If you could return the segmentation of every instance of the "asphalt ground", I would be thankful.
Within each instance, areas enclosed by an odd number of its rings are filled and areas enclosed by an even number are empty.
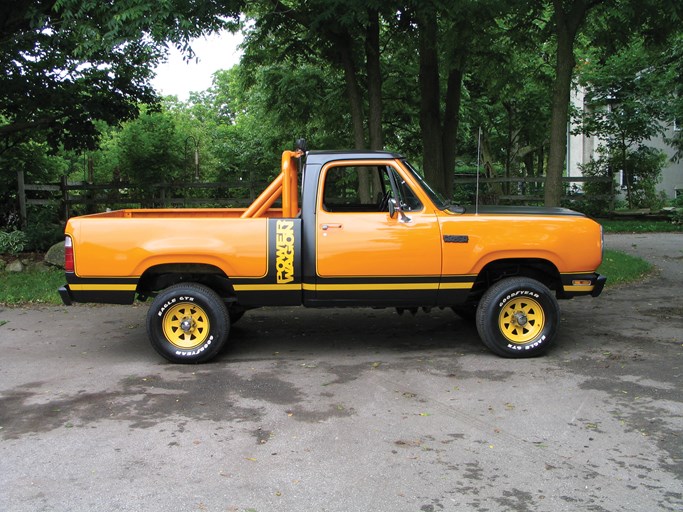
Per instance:
[[[447,310],[399,316],[394,310],[273,308],[251,311],[232,329],[230,345],[214,363],[198,366],[171,365],[160,358],[147,342],[144,323],[147,305],[14,308],[0,310],[0,506],[2,511],[470,511],[683,511],[683,300],[683,236],[679,234],[608,235],[607,246],[644,257],[656,265],[657,273],[639,283],[606,289],[600,297],[562,301],[562,327],[556,346],[545,357],[523,360],[500,359],[484,349],[474,328]]]

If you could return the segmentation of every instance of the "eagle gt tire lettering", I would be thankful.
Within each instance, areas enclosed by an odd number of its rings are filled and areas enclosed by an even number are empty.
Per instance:
[[[560,315],[559,305],[553,293],[543,284],[533,279],[524,277],[505,278],[496,283],[487,290],[480,301],[476,314],[477,329],[484,344],[495,354],[505,357],[518,358],[538,356],[547,350],[555,339],[558,331]]]
[[[147,315],[147,332],[152,346],[162,356],[173,363],[200,363],[207,362],[218,354],[227,340],[230,327],[230,319],[227,307],[218,295],[207,286],[194,283],[174,285],[160,292],[151,305]]]

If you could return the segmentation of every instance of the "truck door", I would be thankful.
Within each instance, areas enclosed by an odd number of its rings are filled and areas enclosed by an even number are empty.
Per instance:
[[[436,215],[405,180],[395,162],[390,160],[332,162],[321,170],[316,211],[316,302],[345,303],[352,305],[418,306],[435,304],[438,290],[441,268],[441,254],[440,231]],[[389,200],[402,207],[402,213],[389,214]]]

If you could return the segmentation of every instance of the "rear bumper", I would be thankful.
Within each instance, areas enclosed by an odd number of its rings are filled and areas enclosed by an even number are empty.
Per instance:
[[[132,304],[135,299],[138,278],[81,278],[72,273],[65,273],[67,284],[59,288],[58,292],[64,304],[69,305],[76,303]]]
[[[69,306],[73,304],[73,301],[70,294],[68,287],[68,285],[66,285],[59,288],[58,292],[64,304],[65,305]]]

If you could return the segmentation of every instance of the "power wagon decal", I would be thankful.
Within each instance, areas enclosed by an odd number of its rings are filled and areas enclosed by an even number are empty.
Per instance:
[[[301,238],[301,219],[268,219],[268,265],[266,275],[260,278],[230,278],[240,304],[248,306],[253,305],[300,305],[302,298],[302,281],[301,258],[297,250],[298,245]]]
[[[277,284],[284,284],[293,282],[295,278],[295,268],[294,264],[295,248],[294,221],[290,220],[276,220],[276,260]]]

